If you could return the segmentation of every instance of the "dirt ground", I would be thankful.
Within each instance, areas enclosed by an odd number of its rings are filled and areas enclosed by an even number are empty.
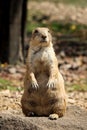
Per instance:
[[[5,111],[0,113],[0,130],[87,130],[87,111],[83,110],[80,108],[72,105],[71,107],[68,107],[66,113],[64,117],[60,118],[57,120],[49,120],[48,117],[25,117],[24,115],[16,113],[13,114],[11,111]]]

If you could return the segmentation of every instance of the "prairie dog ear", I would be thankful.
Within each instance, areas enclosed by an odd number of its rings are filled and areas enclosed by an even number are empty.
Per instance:
[[[37,34],[38,32],[38,30],[36,28],[33,33]]]
[[[48,28],[49,38],[50,36],[50,40],[52,43],[52,33]]]
[[[51,31],[48,27],[48,33],[52,34],[51,33]]]
[[[32,37],[34,40],[34,38],[38,33],[38,29],[34,29],[32,32]]]
[[[50,40],[52,43],[52,35],[50,33]]]
[[[33,34],[34,34],[38,33],[38,29],[37,28],[33,30],[32,33]]]

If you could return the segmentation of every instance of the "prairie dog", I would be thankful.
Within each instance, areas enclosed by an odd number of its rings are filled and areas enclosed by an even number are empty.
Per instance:
[[[66,95],[64,85],[64,81],[62,76],[59,71],[58,67],[58,63],[53,47],[52,41],[52,37],[48,28],[38,27],[32,33],[31,41],[30,42],[30,46],[26,63],[26,71],[24,83],[24,92],[21,100],[23,113],[27,116],[35,115],[42,116],[49,116],[50,119],[58,119],[56,118],[61,117],[64,115],[66,108]]]

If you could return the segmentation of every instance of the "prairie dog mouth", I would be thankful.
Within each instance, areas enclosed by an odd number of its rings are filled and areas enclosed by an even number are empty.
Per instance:
[[[47,42],[46,38],[45,40],[43,39],[39,42],[42,43],[47,43]]]

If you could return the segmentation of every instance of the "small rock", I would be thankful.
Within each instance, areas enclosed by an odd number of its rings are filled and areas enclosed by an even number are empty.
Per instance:
[[[73,99],[68,99],[68,103],[73,104],[75,103],[75,100]]]
[[[14,67],[8,69],[8,71],[9,73],[14,74],[16,73],[16,68],[12,68]]]
[[[65,55],[64,51],[61,51],[60,55],[63,59],[65,56]]]

